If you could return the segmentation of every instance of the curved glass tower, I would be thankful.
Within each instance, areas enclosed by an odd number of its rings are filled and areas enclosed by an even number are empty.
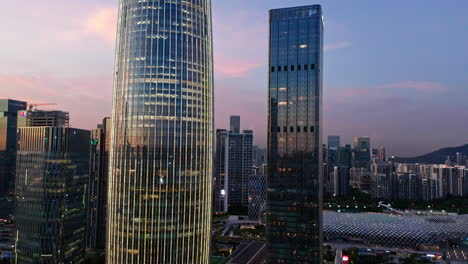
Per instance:
[[[209,253],[212,181],[213,81],[211,13],[211,0],[120,0],[114,84],[109,183],[107,264],[134,263],[208,263]]]

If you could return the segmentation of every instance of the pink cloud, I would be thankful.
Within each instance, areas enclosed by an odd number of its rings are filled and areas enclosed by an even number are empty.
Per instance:
[[[339,42],[330,44],[326,44],[324,48],[325,51],[329,51],[333,50],[346,48],[351,46],[353,44],[349,41],[343,41]]]
[[[372,87],[360,88],[350,88],[339,91],[339,96],[345,98],[378,95],[382,96],[385,95],[385,91],[391,90],[400,89],[414,90],[422,92],[439,91],[443,91],[447,89],[447,87],[441,84],[433,82],[424,81],[420,82],[414,81],[403,81],[405,82],[394,83],[376,86]]]
[[[221,78],[239,78],[244,77],[257,68],[262,64],[255,60],[239,58],[228,57],[223,55],[217,55],[214,57],[215,73]]]
[[[426,82],[406,81],[404,82],[403,82],[391,84],[379,86],[376,88],[387,89],[398,88],[411,89],[415,89],[421,91],[430,91],[441,90],[445,90],[447,87],[438,83],[430,82]]]
[[[87,34],[93,35],[104,40],[110,44],[114,44],[116,36],[117,22],[117,8],[113,7],[104,7],[96,10],[87,17],[83,26],[83,31]]]
[[[224,16],[220,16],[214,13],[214,36],[215,72],[216,78],[224,79],[227,78],[239,78],[246,77],[259,67],[266,64],[267,60],[268,34],[268,25],[258,18],[257,14],[244,11],[240,11]]]
[[[114,45],[116,37],[117,23],[117,16],[118,12],[116,7],[99,7],[91,12],[86,14],[82,17],[75,18],[75,22],[74,29],[65,31],[61,33],[63,39],[72,42],[81,41],[82,39],[91,37],[99,39],[103,41],[109,45]]]

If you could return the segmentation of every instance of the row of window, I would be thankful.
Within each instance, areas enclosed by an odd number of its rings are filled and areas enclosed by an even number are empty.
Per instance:
[[[305,65],[297,65],[297,68],[296,65],[288,65],[281,67],[283,66],[276,66],[278,67],[272,66],[271,68],[271,72],[275,72],[276,71],[281,72],[282,70],[286,71],[290,70],[291,71],[295,71],[296,68],[298,72],[299,71],[304,70],[309,70],[309,65],[307,64],[303,64]],[[315,68],[315,64],[311,64],[310,67],[311,70],[314,70]]]
[[[306,133],[310,131],[311,133],[315,132],[315,127],[311,126],[309,131],[308,127],[303,127],[303,128],[299,126],[295,127],[291,126],[289,129],[289,132],[293,133],[294,132],[304,132]],[[283,128],[283,132],[287,133],[288,131],[288,127],[284,126]],[[282,132],[281,129],[281,127],[278,127],[277,130],[278,133]]]

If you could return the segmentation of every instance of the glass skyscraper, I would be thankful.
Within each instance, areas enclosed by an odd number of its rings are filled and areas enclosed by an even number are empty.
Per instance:
[[[133,263],[155,264],[160,263],[209,263],[212,188],[213,94],[211,0],[120,0],[116,54],[112,122],[112,137],[109,174],[108,233],[106,258],[108,264]]]
[[[25,110],[27,106],[26,102],[8,99],[0,99],[0,197],[12,195],[14,187],[16,152],[16,133],[18,120],[17,119],[17,115],[18,111]],[[4,209],[3,215],[8,215],[11,211]]]
[[[15,204],[15,252],[13,258],[15,264],[60,263],[84,263],[86,243],[86,199],[89,176],[89,170],[90,132],[86,130],[60,127],[24,127],[18,129],[18,149],[16,165]]]
[[[323,38],[323,22],[321,5],[270,10],[269,106],[267,201],[267,263],[322,263],[322,152],[322,110]]]

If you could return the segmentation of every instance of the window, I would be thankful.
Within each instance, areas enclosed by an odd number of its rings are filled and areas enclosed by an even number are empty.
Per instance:
[[[301,65],[298,65],[298,71],[301,71]]]
[[[287,129],[286,125],[283,129],[283,130],[286,134],[287,131]]]
[[[301,132],[301,130],[299,126],[297,128],[297,132]]]
[[[308,127],[304,127],[304,132],[307,132],[308,129],[306,128]]]
[[[284,70],[287,71],[288,71],[288,66],[284,66]]]
[[[291,65],[291,71],[294,71],[295,70],[294,65]]]
[[[311,70],[314,70],[315,68],[315,64],[311,64]]]
[[[279,134],[281,131],[281,127],[278,127],[277,130]]]
[[[271,67],[271,72],[275,72],[275,67],[273,67],[275,66]]]
[[[308,70],[308,65],[304,65],[304,70]]]
[[[314,133],[312,132],[314,132],[314,127],[312,125],[310,128],[310,132]]]
[[[291,126],[290,128],[290,132],[294,132],[294,127]]]
[[[278,66],[278,72],[281,72],[282,68],[281,70],[281,66]]]

